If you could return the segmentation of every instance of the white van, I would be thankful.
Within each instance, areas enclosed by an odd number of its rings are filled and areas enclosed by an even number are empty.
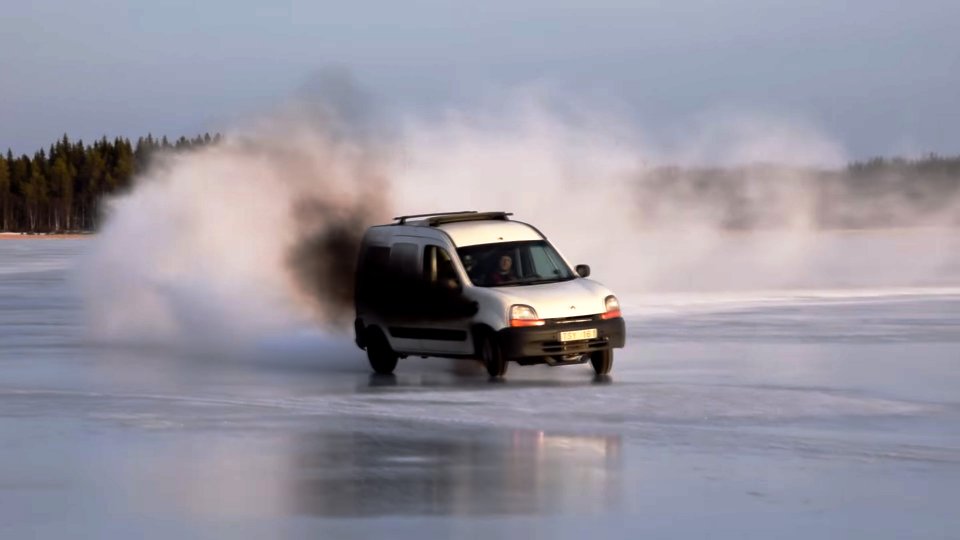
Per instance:
[[[410,355],[455,358],[481,358],[491,377],[503,377],[511,360],[523,365],[544,363],[554,366],[591,362],[598,375],[606,375],[612,367],[613,349],[625,346],[625,326],[617,299],[608,288],[588,278],[590,270],[585,264],[572,268],[536,227],[509,219],[510,213],[469,211],[397,217],[393,224],[370,227],[362,240],[356,276],[355,300],[356,312],[355,329],[357,346],[366,350],[372,370],[385,375],[393,372],[399,359]]]

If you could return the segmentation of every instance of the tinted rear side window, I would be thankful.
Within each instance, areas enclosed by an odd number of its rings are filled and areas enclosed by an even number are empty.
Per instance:
[[[397,277],[413,277],[418,275],[418,245],[411,243],[397,243],[392,246],[389,257],[389,271]]]
[[[419,268],[418,245],[411,243],[396,243],[392,247],[378,246],[369,246],[363,254],[360,269],[358,273],[355,300],[359,311],[371,310],[386,315],[402,315],[408,311],[411,303],[416,299],[416,287],[422,280]]]
[[[390,248],[385,246],[369,246],[366,251],[362,260],[362,265],[365,270],[375,272],[383,272],[387,270],[390,257]]]
[[[361,254],[356,279],[355,300],[358,305],[367,305],[383,292],[379,290],[379,284],[388,277],[389,269],[390,248],[386,246],[368,246]]]

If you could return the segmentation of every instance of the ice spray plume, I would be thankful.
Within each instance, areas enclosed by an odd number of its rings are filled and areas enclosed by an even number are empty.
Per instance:
[[[393,182],[396,202],[405,211],[466,206],[510,210],[541,228],[574,263],[591,263],[596,277],[623,294],[645,295],[666,292],[719,292],[780,289],[922,287],[960,284],[960,241],[955,228],[871,231],[858,233],[821,226],[824,216],[837,215],[858,223],[873,211],[874,201],[849,192],[823,190],[825,173],[838,174],[846,161],[843,147],[805,122],[745,114],[708,117],[704,124],[689,126],[685,143],[661,144],[610,115],[597,115],[593,109],[568,109],[564,116],[535,98],[518,100],[514,106],[467,114],[455,112],[438,121],[409,120],[404,131],[405,165]],[[886,200],[885,210],[899,219],[886,221],[886,226],[949,225],[936,214],[927,214],[905,203],[917,183],[903,184],[904,197]],[[960,193],[944,193],[944,206],[960,216]]]
[[[219,144],[190,153],[162,156],[145,175],[137,179],[134,191],[111,202],[106,222],[84,264],[89,319],[96,336],[103,339],[228,343],[258,336],[309,320],[335,324],[344,322],[344,303],[352,290],[353,251],[365,226],[388,215],[383,156],[377,146],[326,127],[337,118],[328,117],[326,124],[303,120],[303,109],[294,106],[277,117],[228,136]]]
[[[135,190],[111,203],[109,217],[85,264],[90,321],[100,338],[231,342],[301,325],[337,325],[351,316],[352,274],[358,239],[368,224],[387,221],[391,214],[457,209],[508,210],[541,228],[575,262],[591,263],[596,277],[624,295],[674,291],[721,291],[791,287],[870,287],[957,283],[957,235],[912,237],[885,234],[879,243],[872,238],[823,235],[811,227],[813,212],[807,174],[796,165],[837,166],[843,149],[809,127],[793,128],[789,122],[734,122],[733,129],[705,128],[690,146],[658,144],[611,116],[581,110],[561,115],[535,97],[519,99],[516,105],[470,114],[455,111],[438,120],[408,119],[387,138],[379,138],[347,85],[332,85],[358,119],[323,101],[287,107],[277,116],[228,135],[221,144],[192,153],[166,156],[137,181]],[[732,233],[717,213],[724,199],[688,170],[690,166],[716,165],[710,156],[735,156],[737,162],[721,161],[722,165],[786,161],[794,168],[774,168],[741,178],[747,187],[735,195],[749,208],[760,210],[761,233]],[[665,180],[661,165],[684,165]],[[856,199],[841,203],[856,209]]]

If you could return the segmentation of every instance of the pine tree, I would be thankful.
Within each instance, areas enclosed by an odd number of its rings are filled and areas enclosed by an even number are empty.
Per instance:
[[[127,188],[130,185],[135,168],[135,161],[132,147],[129,140],[118,138],[114,140],[115,156],[115,160],[112,177],[117,180],[117,188],[122,190]]]
[[[51,211],[53,222],[53,230],[57,231],[71,228],[71,218],[73,203],[73,188],[74,176],[65,156],[60,153],[56,158],[50,169],[49,186],[53,201]]]
[[[107,164],[101,152],[96,148],[89,148],[87,154],[82,175],[86,182],[86,189],[82,195],[84,211],[87,216],[83,223],[83,228],[94,228],[96,224],[95,220],[99,212],[99,203],[103,195],[106,184]]]
[[[24,190],[29,229],[32,232],[37,232],[41,230],[50,230],[43,225],[49,225],[46,210],[46,206],[48,199],[48,187],[46,178],[39,166],[32,165],[29,179],[24,186]]]
[[[9,164],[8,160],[0,155],[0,231],[6,231],[10,230],[10,201],[12,197]],[[8,150],[8,156],[12,155]]]
[[[25,230],[26,226],[25,215],[26,215],[25,192],[25,187],[29,177],[29,158],[25,155],[13,160],[10,152],[7,158],[12,159],[10,169],[10,190],[13,195],[13,199],[15,205],[12,217],[13,224],[12,229],[20,231]]]

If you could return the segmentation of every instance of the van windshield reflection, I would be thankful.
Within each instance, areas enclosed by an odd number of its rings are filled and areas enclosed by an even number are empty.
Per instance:
[[[471,282],[476,286],[487,287],[513,286],[538,284],[570,280],[575,278],[574,273],[551,245],[544,240],[532,241],[510,242],[491,244],[483,244],[459,248],[457,251]]]

